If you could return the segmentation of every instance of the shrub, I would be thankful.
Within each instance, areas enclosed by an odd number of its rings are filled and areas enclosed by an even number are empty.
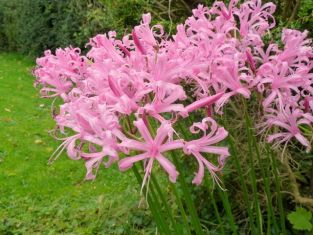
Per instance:
[[[191,9],[200,3],[204,3],[208,5],[212,4],[214,0],[188,0],[172,1],[164,0],[160,1],[130,0],[120,1],[100,0],[68,0],[60,1],[54,0],[50,1],[42,0],[12,0],[8,1],[0,1],[0,49],[4,50],[17,51],[25,54],[38,55],[45,49],[54,49],[68,45],[83,48],[86,41],[93,35],[115,29],[120,37],[131,29],[140,19],[142,12],[151,12],[153,19],[153,23],[162,23],[167,31],[171,33],[175,33],[176,23],[182,23],[191,13]],[[311,19],[313,7],[310,0],[303,0],[291,22],[288,22],[288,18],[293,12],[289,12],[292,7],[286,8],[287,5],[293,6],[297,5],[294,1],[286,0],[284,1],[277,1],[279,8],[276,14],[280,27],[284,27],[287,25],[303,29],[312,29]]]

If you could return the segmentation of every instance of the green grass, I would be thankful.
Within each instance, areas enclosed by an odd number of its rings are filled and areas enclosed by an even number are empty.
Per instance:
[[[139,201],[139,192],[137,183],[132,172],[120,173],[115,166],[109,169],[101,168],[95,181],[87,182],[83,181],[85,170],[83,161],[73,161],[67,158],[65,153],[51,166],[47,165],[48,158],[60,143],[52,138],[47,132],[55,126],[50,114],[50,106],[51,100],[44,100],[39,98],[38,91],[33,86],[34,79],[31,75],[31,70],[34,65],[34,61],[15,54],[0,54],[0,234],[128,234],[148,234],[142,228],[153,228],[148,212],[143,209],[138,209]]]

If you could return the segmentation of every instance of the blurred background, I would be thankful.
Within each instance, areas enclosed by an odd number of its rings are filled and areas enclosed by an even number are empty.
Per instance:
[[[90,37],[98,33],[103,33],[114,29],[120,36],[128,32],[131,27],[139,23],[142,13],[151,12],[153,19],[153,23],[160,23],[169,28],[171,19],[174,25],[182,22],[191,14],[191,10],[199,4],[211,5],[214,1],[212,0],[171,0],[99,0],[0,0],[0,50],[21,52],[20,53],[39,56],[46,49],[54,49],[60,47],[65,47],[69,45],[84,48]],[[273,0],[277,6],[276,17],[278,25],[277,32],[281,32],[281,27],[297,28],[302,30],[307,29],[312,32],[313,26],[313,0]]]

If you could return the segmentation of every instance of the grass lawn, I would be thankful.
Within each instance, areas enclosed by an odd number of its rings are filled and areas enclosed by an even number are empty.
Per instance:
[[[148,234],[142,228],[153,227],[148,212],[143,209],[138,209],[139,197],[137,183],[131,171],[122,174],[117,170],[116,166],[108,170],[104,168],[99,171],[97,179],[91,182],[84,182],[85,169],[83,161],[73,161],[67,158],[65,153],[51,166],[47,165],[47,161],[54,150],[60,143],[54,140],[47,132],[55,126],[50,114],[50,106],[51,100],[44,100],[39,98],[38,91],[33,86],[34,79],[31,75],[31,70],[34,65],[33,60],[14,54],[0,54],[0,234]]]

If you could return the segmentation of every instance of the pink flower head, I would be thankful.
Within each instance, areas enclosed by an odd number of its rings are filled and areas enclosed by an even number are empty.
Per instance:
[[[151,103],[146,104],[143,108],[146,111],[152,116],[160,121],[164,120],[159,114],[167,112],[182,112],[185,110],[183,104],[177,104],[174,102],[180,101],[186,99],[186,95],[182,87],[171,83],[167,83],[162,81],[157,81],[152,86],[155,94],[153,99]]]
[[[240,22],[240,32],[243,37],[248,36],[252,34],[257,34],[261,36],[269,29],[273,28],[275,25],[275,20],[272,14],[275,12],[276,6],[272,3],[267,3],[262,6],[261,0],[252,0],[248,1],[245,1],[240,7],[239,11],[235,13],[239,18]]]
[[[208,7],[205,7],[201,4],[199,4],[197,8],[192,10],[193,15],[198,18],[206,17],[204,16],[209,13],[209,11]]]
[[[137,128],[143,140],[143,142],[132,139],[127,139],[123,140],[120,146],[129,150],[133,150],[143,152],[137,155],[125,158],[119,161],[119,167],[122,172],[132,167],[134,163],[144,160],[145,178],[144,176],[143,186],[150,175],[152,170],[153,163],[156,159],[159,163],[168,174],[171,182],[175,182],[178,175],[175,167],[162,153],[172,150],[181,148],[184,146],[182,140],[172,140],[173,129],[169,123],[163,122],[157,131],[155,138],[152,137],[147,127],[142,119],[139,119],[133,123]]]
[[[91,37],[89,44],[87,44],[93,46],[87,54],[88,57],[93,59],[96,62],[108,59],[110,59],[113,63],[122,64],[124,63],[124,59],[120,52],[115,46],[115,41],[114,37],[110,37],[110,33],[109,35],[103,34],[99,34],[92,38]],[[112,31],[111,34],[112,36]]]
[[[312,39],[307,38],[309,32],[306,29],[303,33],[297,30],[291,29],[283,29],[282,36],[282,40],[284,44],[284,51],[279,55],[279,59],[282,60],[287,61],[290,65],[295,62],[302,62],[300,61],[309,62],[309,57],[308,59],[309,54],[313,52],[313,49],[311,45],[312,43]]]
[[[57,49],[55,55],[52,54],[50,50],[45,51],[44,57],[39,58],[36,60],[37,64],[37,67],[34,71],[34,75],[37,77],[36,84],[40,84],[44,87],[41,90],[42,97],[46,98],[50,98],[58,96],[62,97],[63,99],[67,99],[67,94],[72,88],[74,83],[76,83],[83,79],[86,69],[87,63],[86,65],[87,58],[80,56],[80,48],[66,48],[64,49]]]
[[[267,63],[261,66],[258,73],[261,79],[258,85],[271,84],[271,89],[267,89],[268,94],[266,98],[263,102],[263,108],[268,109],[272,103],[275,103],[276,98],[279,102],[279,105],[282,106],[283,104],[283,95],[288,94],[286,95],[291,96],[292,92],[299,93],[299,88],[303,85],[303,78],[295,73],[290,73],[288,65],[286,62],[277,64]]]
[[[59,115],[55,117],[56,120],[60,129],[70,128],[77,133],[74,135],[63,139],[64,141],[52,156],[56,158],[59,156],[63,149],[67,149],[68,156],[74,160],[82,158],[86,161],[86,166],[87,170],[86,179],[92,179],[96,176],[93,173],[93,168],[97,169],[105,156],[108,156],[108,162],[104,164],[107,168],[109,166],[114,162],[118,160],[117,147],[117,139],[120,135],[118,119],[110,109],[104,104],[99,104],[97,99],[89,99],[81,98],[66,104],[61,107],[61,111]],[[88,144],[89,152],[84,152],[82,146]]]
[[[94,36],[88,43],[89,52],[84,57],[78,48],[57,49],[54,54],[47,50],[43,57],[37,59],[37,66],[34,72],[36,79],[35,85],[41,85],[41,96],[47,98],[61,97],[63,104],[52,113],[57,125],[56,130],[63,135],[63,142],[51,157],[56,159],[64,149],[72,160],[84,159],[87,171],[86,178],[93,179],[100,165],[107,159],[104,165],[107,167],[118,160],[121,153],[127,154],[118,164],[121,171],[127,170],[136,162],[143,161],[145,174],[143,186],[149,178],[156,160],[166,172],[171,182],[175,182],[178,175],[175,167],[166,157],[165,152],[182,148],[186,154],[194,156],[199,164],[198,171],[193,180],[193,184],[200,184],[204,176],[204,167],[208,169],[215,181],[219,183],[217,172],[221,171],[229,154],[227,147],[215,146],[221,141],[225,139],[228,133],[223,127],[219,127],[211,117],[222,113],[222,109],[233,97],[242,96],[249,100],[252,92],[258,92],[260,96],[253,96],[254,101],[263,99],[263,109],[266,121],[259,126],[275,127],[276,132],[267,137],[269,142],[275,142],[274,146],[283,143],[288,144],[293,137],[310,151],[309,132],[302,129],[313,124],[313,94],[313,55],[312,40],[307,37],[308,33],[284,28],[281,39],[284,48],[273,42],[265,44],[264,35],[276,24],[273,15],[276,6],[272,3],[261,4],[261,0],[248,0],[241,4],[236,0],[230,0],[228,7],[221,1],[215,2],[212,8],[200,5],[192,11],[193,15],[177,27],[177,34],[167,38],[162,25],[151,25],[151,13],[143,15],[140,24],[134,27],[131,33],[118,40],[114,31]],[[191,115],[199,109],[206,109],[209,117],[193,124],[190,129],[193,135],[203,131],[203,137],[187,141],[180,139],[173,140],[173,133],[179,136],[178,130],[173,129],[177,120]],[[160,124],[154,137],[150,122],[152,119]],[[206,154],[217,154],[216,164],[211,162]]]
[[[313,122],[313,116],[308,113],[304,113],[299,109],[293,109],[289,106],[285,106],[283,110],[279,111],[272,109],[270,114],[268,114],[265,116],[267,120],[266,122],[269,127],[276,126],[285,131],[282,131],[268,136],[268,142],[275,142],[275,147],[283,143],[288,143],[293,137],[297,139],[302,145],[306,147],[307,151],[310,151],[311,147],[311,143],[303,136],[298,126],[301,125],[306,125],[310,126]]]
[[[216,68],[214,68],[214,73],[215,73],[213,78],[217,84],[218,83],[221,86],[224,91],[224,95],[217,101],[216,106],[216,110],[219,111],[228,101],[231,97],[237,94],[241,94],[242,95],[246,98],[250,98],[251,91],[250,93],[250,91],[247,83],[249,83],[249,79],[248,79],[250,75],[248,75],[244,73],[240,73],[238,63],[236,63],[232,61],[225,60],[223,65],[216,66]],[[230,90],[230,93],[225,91]]]
[[[158,42],[157,44],[153,30],[150,27],[151,18],[151,14],[149,13],[145,14],[144,14],[142,18],[143,18],[141,25],[135,27],[136,36],[142,40],[144,44],[148,45],[152,47],[157,46]]]
[[[215,146],[214,145],[222,141],[227,137],[228,133],[224,128],[218,127],[215,121],[212,118],[208,117],[204,119],[203,118],[202,122],[194,123],[190,129],[191,133],[196,134],[202,131],[204,136],[199,139],[186,142],[184,148],[184,152],[189,155],[191,154],[197,159],[199,166],[198,172],[193,180],[193,183],[198,185],[201,184],[202,180],[204,176],[204,165],[208,169],[213,178],[218,183],[219,179],[215,173],[221,171],[225,163],[226,158],[230,155],[227,147],[223,147]],[[201,153],[206,153],[215,154],[219,155],[218,160],[218,166],[216,166],[206,159]],[[207,133],[207,129],[211,129],[209,133]]]
[[[125,84],[126,81],[122,79],[118,79],[116,82],[113,77],[109,75],[108,78],[108,83],[109,87],[112,92],[113,93],[108,93],[103,95],[107,98],[107,102],[114,106],[115,110],[121,113],[129,115],[130,114],[138,109],[138,105],[136,102],[140,101],[143,96],[144,96],[145,92],[142,92],[146,90],[143,90],[137,93],[138,89],[133,86],[135,85],[131,83]]]
[[[236,9],[234,9],[238,2],[238,0],[231,0],[228,7],[226,7],[224,2],[218,1],[215,2],[212,9],[211,10],[212,13],[216,13],[222,15],[226,20],[230,20],[233,16],[233,11]]]

